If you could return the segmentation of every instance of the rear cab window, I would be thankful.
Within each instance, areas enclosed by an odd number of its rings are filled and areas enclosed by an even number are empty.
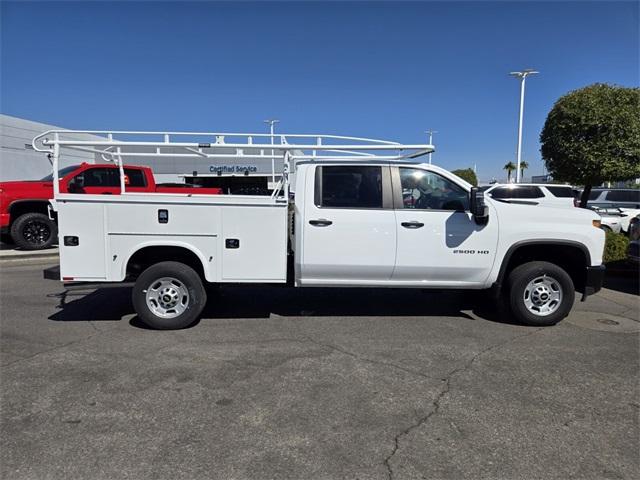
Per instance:
[[[124,168],[124,170],[126,181],[126,186],[133,187],[147,187],[146,178],[142,169]],[[118,173],[118,186],[119,184],[119,170]]]
[[[388,171],[388,167],[374,166],[358,166],[318,166],[316,172],[315,205],[322,208],[382,209],[385,203],[383,190],[384,176],[384,170]]]

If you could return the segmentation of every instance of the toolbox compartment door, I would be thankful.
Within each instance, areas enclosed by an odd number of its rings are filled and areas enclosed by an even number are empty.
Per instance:
[[[222,217],[223,233],[221,241],[222,255],[222,282],[254,282],[277,283],[286,282],[287,248],[287,217],[288,211],[286,205],[271,205],[267,206],[227,206],[222,209]]]
[[[105,254],[106,250],[105,219],[105,208],[104,204],[96,202],[68,201],[57,201],[57,206],[59,237],[60,268],[62,279],[75,280],[104,280],[106,276]]]

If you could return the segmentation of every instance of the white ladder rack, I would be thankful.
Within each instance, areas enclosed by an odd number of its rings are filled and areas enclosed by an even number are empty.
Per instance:
[[[272,175],[275,177],[275,159],[281,159],[285,162],[281,179],[273,194],[274,199],[281,194],[288,198],[288,176],[291,160],[326,161],[408,161],[435,151],[432,144],[404,144],[384,140],[332,135],[241,133],[131,131],[49,130],[33,138],[32,144],[35,151],[51,154],[54,183],[54,196],[59,195],[58,166],[61,148],[98,154],[105,161],[112,161],[118,164],[120,172],[121,193],[125,193],[125,179],[122,157],[155,157],[229,159],[257,159],[272,160]]]

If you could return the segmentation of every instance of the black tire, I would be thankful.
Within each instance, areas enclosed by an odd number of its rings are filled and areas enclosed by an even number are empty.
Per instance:
[[[182,263],[168,261],[158,263],[147,268],[137,279],[132,292],[132,300],[135,310],[142,322],[153,329],[170,330],[186,328],[195,322],[205,306],[207,299],[207,295],[200,276],[190,267]],[[157,293],[149,295],[151,299],[147,301],[147,292],[155,286]],[[166,282],[171,278],[176,282]],[[164,313],[169,316],[163,316],[157,312]],[[163,303],[166,297],[168,303]],[[165,297],[163,292],[168,293]],[[153,306],[155,301],[155,312]]]
[[[526,263],[515,268],[510,274],[507,282],[509,303],[512,312],[520,323],[535,326],[549,326],[554,325],[567,316],[572,308],[575,297],[575,291],[573,281],[564,269],[554,264],[540,261]],[[544,276],[538,287],[528,288],[531,282]],[[560,298],[554,302],[549,295],[560,291]],[[532,305],[531,309],[527,305],[527,297]],[[545,308],[552,311],[543,315]],[[552,284],[548,287],[544,282]],[[540,305],[536,305],[536,299]]]
[[[10,232],[16,246],[25,250],[39,250],[49,248],[54,244],[57,238],[57,224],[45,214],[32,212],[23,214],[16,219],[11,226]]]

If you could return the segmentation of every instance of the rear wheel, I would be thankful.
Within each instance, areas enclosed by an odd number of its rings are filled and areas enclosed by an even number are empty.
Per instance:
[[[205,306],[207,297],[200,276],[190,267],[182,263],[169,261],[159,263],[146,268],[138,278],[132,291],[132,301],[137,314],[146,325],[152,328],[166,330],[179,329],[187,327],[195,322]]]
[[[513,313],[520,322],[530,325],[539,326],[553,326],[568,315],[574,303],[575,293],[573,281],[566,271],[554,264],[546,262],[529,262],[515,268],[509,276],[508,281],[510,306]]]
[[[24,214],[17,218],[13,223],[10,230],[12,238],[17,246],[26,250],[36,250],[50,248],[57,238],[57,224],[45,214],[32,212]]]

